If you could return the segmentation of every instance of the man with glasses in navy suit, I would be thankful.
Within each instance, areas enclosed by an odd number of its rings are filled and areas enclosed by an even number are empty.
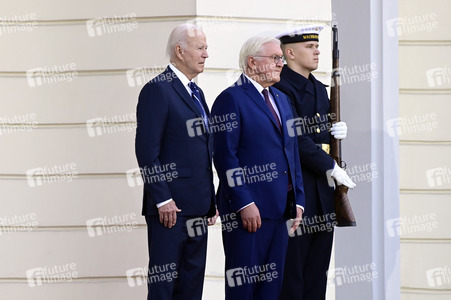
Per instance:
[[[218,207],[221,218],[227,219],[229,215],[237,215],[238,227],[232,230],[223,232],[223,242],[225,254],[226,298],[230,300],[241,299],[277,299],[281,289],[286,250],[288,241],[287,220],[291,231],[296,230],[302,217],[304,198],[301,172],[296,139],[287,133],[286,122],[293,117],[289,101],[285,95],[271,85],[280,80],[279,75],[283,65],[283,59],[279,41],[273,38],[256,36],[250,39],[244,44],[240,52],[240,66],[243,72],[236,83],[222,92],[217,98],[212,109],[212,118],[227,120],[233,118],[235,125],[231,130],[218,131],[214,133],[214,161],[220,181],[217,197]]]

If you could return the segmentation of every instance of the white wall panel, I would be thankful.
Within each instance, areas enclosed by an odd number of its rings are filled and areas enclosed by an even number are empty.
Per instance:
[[[400,40],[399,54],[400,60],[399,69],[400,93],[400,113],[399,120],[393,120],[392,133],[397,134],[401,140],[400,155],[401,221],[401,236],[402,300],[445,299],[450,298],[451,262],[448,254],[450,250],[449,218],[447,214],[450,204],[448,192],[451,188],[451,166],[449,142],[451,138],[449,131],[449,90],[451,86],[451,66],[449,42],[451,38],[449,12],[451,7],[449,1],[433,0],[425,2],[416,0],[411,1],[399,0],[399,18],[387,25],[387,30],[392,31]],[[441,286],[440,280],[448,282]]]
[[[209,0],[198,0],[197,13],[200,15],[219,15],[261,18],[266,19],[281,19],[302,21],[311,20],[330,20],[331,16],[331,1],[323,0],[313,2],[305,1],[299,1],[281,0],[274,2],[267,0],[261,1],[257,0],[243,1],[236,0],[220,2],[215,2],[214,7]]]
[[[451,227],[451,221],[449,217],[449,211],[451,211],[451,198],[449,193],[442,194],[422,193],[413,194],[405,193],[401,193],[400,199],[401,213],[401,238],[420,239],[451,239],[451,233],[449,229]]]
[[[401,281],[403,287],[408,287],[424,289],[449,290],[451,286],[451,258],[449,254],[451,250],[451,243],[443,241],[424,243],[420,242],[416,243],[401,243],[401,258],[404,263],[402,265],[402,276]]]
[[[447,45],[439,46],[422,45],[412,46],[405,46],[401,45],[399,48],[399,67],[402,72],[399,77],[400,89],[451,89],[451,57],[449,54],[451,51],[451,46]]]
[[[59,1],[57,0],[34,1],[22,0],[5,0],[2,4],[2,16],[10,17],[17,16],[32,12],[36,13],[38,20],[55,20],[76,19],[95,18],[99,17],[120,15],[132,12],[134,12],[139,16],[173,16],[189,14],[190,15],[195,13],[195,0],[184,0],[182,5],[178,0],[172,0],[168,2],[133,0],[128,1],[114,0],[99,0],[95,1],[83,0],[78,1],[74,0]]]
[[[5,278],[26,278],[26,271],[30,269],[58,266],[75,263],[79,277],[125,276],[126,270],[145,266],[147,262],[147,234],[144,227],[128,231],[117,228],[117,231],[102,231],[101,235],[90,237],[85,229],[61,230],[54,231],[50,230],[43,230],[28,232],[19,232],[2,235],[0,241],[0,246],[2,250],[0,277]],[[11,264],[11,257],[15,258]]]
[[[449,145],[400,145],[400,189],[451,189],[451,156],[449,155],[451,148]]]
[[[401,37],[403,41],[420,40],[430,40],[445,41],[451,39],[451,33],[449,29],[451,25],[451,20],[449,17],[449,13],[451,9],[451,4],[449,1],[437,0],[424,1],[420,0],[399,0],[400,13],[399,16],[400,19],[398,24],[394,24],[390,26],[398,26],[401,33]]]
[[[27,300],[31,299],[38,300],[54,299],[77,300],[91,300],[108,299],[113,300],[136,299],[145,299],[147,294],[147,287],[143,285],[130,288],[126,279],[120,279],[98,280],[93,279],[61,284],[45,284],[35,287],[29,287],[26,282],[17,283],[17,282],[1,282],[2,298],[10,300]]]
[[[44,67],[51,68],[56,66],[60,68],[67,64],[76,63],[76,70],[107,69],[127,69],[135,67],[152,66],[160,66],[167,63],[165,56],[165,49],[167,40],[172,28],[181,23],[181,21],[170,21],[168,22],[138,22],[137,28],[130,31],[120,31],[92,37],[89,36],[86,24],[82,22],[71,25],[63,24],[59,26],[49,25],[43,25],[28,33],[17,33],[2,35],[0,41],[0,46],[5,57],[21,57],[16,60],[1,60],[0,65],[0,71],[16,71],[23,72],[29,69]]]
[[[399,121],[396,125],[394,123],[395,130],[399,130],[399,138],[403,141],[415,140],[428,141],[447,141],[451,140],[451,133],[449,129],[449,113],[451,110],[450,94],[432,94],[400,94],[400,109],[401,113]]]
[[[157,22],[139,21],[136,29],[129,31],[121,31],[94,37],[88,35],[86,24],[82,23],[71,25],[62,24],[61,26],[39,26],[34,30],[26,34],[17,33],[4,35],[0,40],[0,45],[5,56],[10,57],[16,55],[20,56],[21,60],[1,60],[0,65],[0,70],[20,72],[39,67],[53,67],[62,68],[67,64],[75,63],[77,71],[88,70],[128,69],[138,67],[146,67],[155,68],[167,65],[168,60],[165,55],[167,39],[173,27],[187,21],[177,21]],[[210,58],[207,59],[206,67],[223,68],[233,68],[237,66],[240,48],[247,39],[255,35],[267,35],[271,36],[287,30],[288,24],[227,19],[218,21],[212,18],[197,22],[204,25]],[[326,28],[320,36],[322,42],[320,49],[324,53],[321,57],[319,70],[330,69],[331,58],[324,54],[329,53],[331,36],[330,28]],[[30,51],[29,45],[34,45]],[[68,34],[71,38],[67,38]]]
[[[448,300],[450,296],[450,292],[438,292],[432,291],[430,292],[426,291],[422,291],[408,292],[403,291],[402,298],[400,299],[405,300],[432,300],[430,299],[439,300]]]
[[[32,218],[33,214],[38,227],[47,226],[85,226],[88,219],[108,217],[107,218],[114,221],[115,216],[122,218],[133,215],[137,224],[145,224],[145,219],[141,216],[142,196],[142,186],[130,186],[125,174],[121,176],[89,177],[82,177],[74,178],[72,182],[62,183],[45,183],[41,186],[29,187],[27,179],[0,180],[0,188],[3,192],[0,201],[1,213],[0,217],[12,221],[15,217],[23,219],[27,217]]]
[[[27,170],[37,168],[52,168],[56,165],[62,168],[66,165],[75,163],[77,173],[124,173],[130,169],[138,167],[134,151],[135,130],[130,125],[112,125],[108,126],[90,127],[93,137],[89,135],[87,126],[76,127],[44,128],[35,129],[30,132],[23,131],[5,134],[1,137],[4,144],[0,151],[1,174],[21,174],[25,175]],[[99,129],[102,135],[98,135]]]
[[[123,118],[131,114],[135,114],[138,97],[142,85],[130,87],[125,71],[114,74],[93,75],[81,74],[71,82],[62,82],[30,87],[25,76],[0,78],[0,98],[2,109],[0,117],[4,121],[24,118],[28,115],[35,114],[36,123],[84,123],[90,119],[101,117],[112,118],[116,116]],[[142,79],[150,79],[150,75],[143,75]],[[137,83],[136,78],[129,82]]]

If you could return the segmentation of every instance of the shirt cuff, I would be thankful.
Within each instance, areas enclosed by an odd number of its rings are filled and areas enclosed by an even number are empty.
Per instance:
[[[171,197],[171,199],[161,202],[157,204],[156,203],[157,208],[159,208],[164,205],[172,201],[173,200]]]
[[[238,210],[237,212],[239,212],[245,208],[251,205],[252,204],[254,204],[254,202],[252,202],[248,204]]]
[[[296,205],[297,207],[302,209],[303,213],[305,211],[304,207],[300,205]]]

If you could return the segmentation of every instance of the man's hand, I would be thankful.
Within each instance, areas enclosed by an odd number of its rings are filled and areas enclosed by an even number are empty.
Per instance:
[[[299,207],[297,207],[297,213],[296,218],[295,218],[293,223],[289,231],[289,235],[291,235],[296,231],[300,224],[302,220],[303,210]]]
[[[158,208],[160,224],[161,222],[165,227],[172,228],[176,223],[177,215],[176,213],[181,211],[176,205],[174,201],[172,199],[170,202]]]
[[[261,226],[261,220],[259,211],[255,203],[252,203],[252,204],[248,206],[240,211],[240,215],[243,223],[243,227],[249,232],[252,233],[257,231]]]
[[[217,209],[216,208],[216,212],[215,216],[214,216],[210,218],[209,217],[207,221],[208,226],[214,225],[215,224],[217,219],[219,215],[219,213]]]
[[[339,140],[346,138],[347,134],[347,126],[345,122],[337,122],[333,124],[330,130],[331,135],[336,139]]]
[[[335,163],[334,169],[333,170],[331,174],[332,177],[337,181],[338,185],[344,185],[351,189],[355,188],[356,185],[347,174],[346,171],[341,168]]]

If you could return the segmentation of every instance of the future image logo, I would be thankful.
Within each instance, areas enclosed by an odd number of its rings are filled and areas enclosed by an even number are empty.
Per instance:
[[[328,285],[330,287],[334,287],[341,286],[347,284],[352,284],[362,282],[371,282],[378,277],[378,274],[375,262],[370,264],[362,265],[355,265],[351,267],[346,266],[337,268],[332,268],[327,271]]]
[[[278,178],[278,173],[277,168],[275,163],[268,163],[266,164],[250,166],[247,166],[230,169],[226,171],[227,182],[230,187],[234,187],[241,186],[245,184],[248,184],[264,182],[271,182]]]
[[[142,286],[146,281],[148,267],[140,267],[138,268],[130,269],[126,271],[127,280],[129,287],[131,287]]]
[[[426,74],[428,86],[433,88],[443,86],[443,85],[451,83],[451,68],[447,66],[443,67],[442,67],[430,69],[426,71]]]
[[[431,132],[438,127],[437,115],[434,113],[426,113],[428,114],[400,117],[386,120],[386,124],[387,132],[390,137],[399,137],[406,134],[414,134],[427,132]]]
[[[102,136],[108,134],[113,134],[123,132],[130,132],[136,129],[136,113],[128,113],[130,114],[118,115],[107,117],[108,116],[93,118],[86,121],[86,126],[89,137],[93,137]]]
[[[186,121],[186,125],[188,132],[188,134],[190,137],[201,136],[206,132],[204,122],[202,118],[193,118],[195,119],[190,119]]]
[[[404,234],[409,234],[423,232],[431,232],[438,228],[438,223],[436,213],[431,213],[427,214],[418,215],[410,216],[405,216],[397,218],[390,219],[386,221],[386,225],[388,236],[393,237],[398,237]]]
[[[78,273],[77,268],[75,263],[70,263],[62,265],[46,266],[27,270],[26,275],[29,287],[36,287],[44,285],[42,284],[47,284],[67,282],[71,282],[74,278],[78,278]]]
[[[86,23],[87,30],[89,37],[94,37],[106,35],[115,33],[120,32],[130,32],[138,27],[138,23],[136,20],[136,13],[131,13],[118,16],[108,17],[101,17],[88,20]]]
[[[437,17],[436,13],[430,13],[428,14],[409,16],[400,17],[392,19],[386,21],[386,27],[388,31],[388,35],[391,37],[403,36],[401,35],[423,32],[430,32],[438,28],[438,21],[436,21]]]
[[[448,266],[444,266],[446,267],[441,267],[427,270],[426,273],[427,280],[428,284],[429,287],[434,288],[440,287],[451,284],[451,268]]]
[[[70,64],[61,65],[47,66],[30,69],[26,71],[27,80],[29,87],[36,87],[50,84],[54,83],[65,82],[71,82],[78,77],[77,67],[75,63],[68,63]]]
[[[78,175],[76,163],[66,163],[68,164],[61,165],[47,166],[30,169],[26,171],[27,180],[29,187],[37,187],[46,184],[61,182],[71,182],[78,177]]]
[[[194,237],[203,235],[203,234],[207,233],[207,221],[203,218],[199,217],[199,218],[190,219],[186,221],[187,226],[188,234],[190,237]]]
[[[429,187],[439,187],[445,185],[451,184],[451,169],[446,166],[444,167],[440,167],[427,170],[426,173],[427,182]]]
[[[255,284],[261,282],[272,282],[273,280],[278,278],[278,273],[275,262],[263,265],[255,265],[251,267],[241,267],[230,269],[226,271],[226,281],[229,287],[234,287],[241,286],[245,284]]]
[[[101,236],[105,234],[110,234],[120,232],[130,232],[134,229],[138,229],[138,224],[137,217],[136,213],[130,213],[128,214],[111,216],[111,217],[106,216],[89,219],[86,222],[87,230],[89,237]]]

